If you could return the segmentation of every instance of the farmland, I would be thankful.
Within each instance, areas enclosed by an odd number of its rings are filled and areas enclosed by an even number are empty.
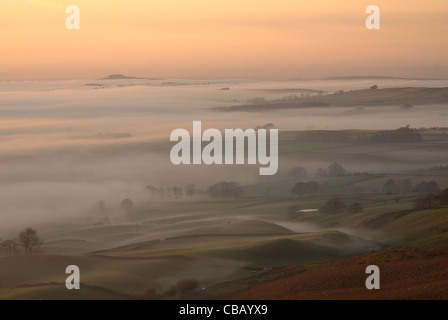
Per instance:
[[[35,226],[44,241],[39,254],[0,257],[0,299],[114,299],[145,298],[145,292],[151,292],[150,297],[166,299],[189,298],[281,299],[398,298],[447,298],[443,286],[446,282],[446,246],[448,242],[448,208],[441,206],[430,208],[414,208],[415,199],[425,196],[426,192],[415,190],[397,193],[384,193],[382,189],[387,180],[399,181],[409,179],[414,186],[425,181],[436,181],[440,189],[448,187],[448,171],[444,167],[428,168],[440,164],[446,153],[446,137],[426,134],[422,143],[375,144],[359,141],[359,137],[373,132],[350,132],[340,141],[311,141],[302,141],[303,132],[285,132],[280,140],[281,173],[277,178],[243,184],[241,196],[229,199],[200,196],[176,199],[150,199],[135,204],[132,214],[113,214],[103,221],[91,214],[81,217],[60,219]],[[383,273],[384,289],[381,294],[369,293],[363,287],[365,265],[379,263]],[[355,213],[344,211],[337,214],[322,213],[318,209],[336,196],[345,204],[360,203],[363,211]],[[348,171],[342,176],[313,175],[306,162],[324,166],[339,161]],[[65,290],[66,265],[78,265],[82,275],[80,292]],[[294,195],[289,191],[299,181],[315,181],[322,190],[313,194]],[[309,168],[308,177],[295,178],[288,175],[288,167],[295,163]],[[178,284],[193,278],[197,286],[188,292],[172,291]],[[401,270],[408,270],[398,282],[393,280]],[[434,161],[426,160],[429,154]],[[358,170],[365,164],[365,171]],[[321,136],[313,132],[313,138]]]

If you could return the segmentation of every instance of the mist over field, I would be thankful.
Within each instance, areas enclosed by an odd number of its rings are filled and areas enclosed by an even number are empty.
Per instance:
[[[194,300],[409,299],[448,299],[448,65],[445,60],[448,49],[447,0],[411,1],[407,2],[379,0],[373,5],[355,0],[279,1],[97,1],[22,0],[1,2],[0,122],[0,300],[188,300],[188,304],[162,310],[167,315],[205,314]],[[241,307],[239,314],[256,314],[269,304],[245,305],[243,300],[225,307]],[[206,315],[227,312],[216,304]]]
[[[227,298],[247,287],[265,281],[287,279],[289,273],[308,263],[336,261],[402,246],[446,245],[447,229],[445,200],[448,185],[447,138],[448,80],[423,80],[348,78],[348,79],[272,81],[232,79],[191,80],[179,79],[93,79],[61,81],[0,82],[0,299],[28,298],[33,299],[138,299]],[[170,150],[177,143],[169,139],[172,131],[181,127],[192,134],[193,121],[201,121],[202,129],[278,129],[278,172],[274,175],[259,175],[260,161],[253,165],[173,165],[170,159]],[[66,290],[64,269],[73,263],[82,270],[82,295]],[[31,251],[26,251],[20,235],[26,231],[38,233]],[[292,268],[284,274],[282,267]]]
[[[123,198],[131,198],[135,201],[149,201],[148,194],[143,188],[148,185],[170,186],[177,185],[183,187],[192,182],[205,189],[211,184],[223,180],[236,180],[243,185],[263,181],[253,166],[243,172],[235,166],[173,166],[169,158],[170,143],[169,136],[171,131],[177,128],[184,128],[191,132],[193,120],[201,120],[203,128],[252,128],[272,122],[279,131],[299,130],[392,129],[408,125],[415,127],[444,126],[448,119],[445,105],[422,105],[406,113],[395,106],[366,107],[361,109],[352,107],[313,108],[259,112],[242,112],[226,113],[216,112],[214,108],[243,104],[258,98],[272,100],[295,94],[299,95],[306,90],[322,90],[324,94],[340,90],[366,89],[375,84],[382,88],[401,86],[448,86],[448,81],[437,80],[383,80],[341,81],[335,80],[303,81],[201,80],[98,80],[11,82],[0,82],[0,139],[2,148],[0,155],[0,191],[2,198],[0,205],[0,231],[7,232],[9,228],[41,222],[58,217],[82,215],[97,201],[102,200],[109,206],[117,207]],[[313,171],[328,162],[308,161],[306,155],[302,159],[281,159],[279,175],[297,162]],[[374,169],[375,164],[371,163],[347,163],[351,170]]]

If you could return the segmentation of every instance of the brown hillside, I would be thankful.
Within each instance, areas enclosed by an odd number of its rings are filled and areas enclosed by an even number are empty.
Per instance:
[[[232,299],[300,300],[311,299],[330,299],[334,300],[349,299],[448,299],[448,246],[428,248],[401,248],[337,260],[296,267],[279,269],[272,272],[271,276],[278,279],[258,284],[254,284],[230,297]],[[368,290],[365,286],[365,281],[368,276],[365,272],[366,267],[372,264],[377,265],[380,269],[380,278],[381,288],[377,290]]]

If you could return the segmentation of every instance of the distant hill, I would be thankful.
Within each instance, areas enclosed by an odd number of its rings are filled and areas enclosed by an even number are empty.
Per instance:
[[[102,80],[109,80],[126,79],[144,79],[142,78],[128,76],[121,74],[112,74],[104,78],[99,79]]]
[[[448,88],[444,87],[439,88],[417,87],[407,87],[403,88],[366,89],[346,92],[340,91],[332,94],[324,95],[316,100],[320,102],[326,102],[332,105],[341,106],[348,106],[352,105],[357,106],[376,106],[393,105],[402,106],[406,104],[417,105],[446,103],[448,100]]]
[[[440,80],[442,79],[438,79],[418,78],[412,78],[400,77],[380,76],[338,76],[334,77],[328,77],[321,80]]]
[[[237,111],[258,112],[283,109],[294,109],[324,107],[339,106],[349,107],[350,106],[358,107],[371,106],[397,106],[402,107],[405,105],[412,105],[439,104],[448,103],[448,87],[437,88],[415,87],[393,88],[379,88],[374,86],[369,89],[365,89],[345,92],[342,90],[330,94],[305,96],[301,97],[297,96],[291,96],[283,99],[271,100],[265,100],[255,103],[248,103],[244,105],[240,105],[214,108],[218,111]]]

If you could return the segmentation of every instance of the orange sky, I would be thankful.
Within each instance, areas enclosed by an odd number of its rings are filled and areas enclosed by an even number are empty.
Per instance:
[[[0,4],[0,80],[94,78],[116,73],[147,77],[212,78],[316,78],[340,75],[379,75],[448,78],[448,0],[349,0],[345,1],[335,0],[149,0],[2,0]],[[364,8],[375,3],[381,10],[381,30],[366,30]],[[65,8],[72,3],[78,5],[81,13],[81,29],[70,31],[65,28]]]

